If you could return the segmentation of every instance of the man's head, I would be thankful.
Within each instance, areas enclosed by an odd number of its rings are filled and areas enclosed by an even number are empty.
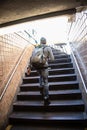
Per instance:
[[[41,45],[42,44],[46,44],[46,40],[43,36],[40,40]]]

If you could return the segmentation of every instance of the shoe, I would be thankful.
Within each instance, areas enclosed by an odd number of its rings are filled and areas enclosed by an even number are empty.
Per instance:
[[[46,106],[50,105],[51,102],[50,102],[49,98],[45,99],[44,100],[44,106]]]

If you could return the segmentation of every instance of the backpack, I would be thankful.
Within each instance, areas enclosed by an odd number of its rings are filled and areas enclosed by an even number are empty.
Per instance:
[[[41,48],[37,47],[35,48],[30,60],[31,60],[32,67],[33,66],[36,68],[43,68],[43,67],[45,64],[47,60],[47,59],[44,54],[44,48],[46,47],[39,47]]]

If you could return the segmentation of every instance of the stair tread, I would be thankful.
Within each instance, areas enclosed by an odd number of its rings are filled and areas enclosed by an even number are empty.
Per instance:
[[[54,56],[59,58],[62,57],[67,57],[67,58],[71,56],[69,55],[68,55],[60,53],[54,53],[53,51]]]
[[[79,93],[78,94],[82,92],[78,89],[76,90],[59,90],[53,91],[49,91],[49,95],[51,95],[58,94],[56,95],[63,94],[73,94],[77,93],[75,94]],[[39,91],[31,92],[33,91],[28,92],[30,91],[26,92],[19,92],[18,95],[40,95],[40,92]]]
[[[60,120],[68,120],[66,121],[71,120],[84,120],[84,113],[82,112],[61,112],[63,113],[59,112],[13,112],[10,117],[11,118],[19,119],[19,118],[27,120],[26,119],[34,120],[32,119],[37,120],[46,120],[44,121],[49,120],[50,121],[51,120],[55,120],[53,121]]]
[[[69,57],[69,55],[61,52],[55,51],[57,52],[53,51],[54,56],[56,56],[60,57],[65,56]]]
[[[61,75],[56,75],[52,76],[54,75],[49,75],[48,78],[52,78],[59,77],[69,77],[76,76],[76,74],[59,74]],[[25,77],[22,79],[32,79],[39,78],[39,76],[33,76],[35,77],[32,76],[30,77]]]
[[[60,61],[64,61],[62,60],[67,61],[71,61],[71,58],[69,57],[60,57],[60,58],[56,56],[53,57],[55,58],[54,61],[49,61],[51,60],[47,61],[50,63],[51,62]]]
[[[31,126],[25,125],[27,126],[20,124],[22,125],[20,125],[16,126],[18,125],[13,125],[11,130],[83,130],[83,128],[69,128],[65,127],[67,128],[63,128],[56,126],[58,127],[54,126],[56,127],[52,126],[54,127],[50,126],[49,127],[47,126],[39,126],[41,125],[37,126]]]
[[[55,65],[63,65],[70,64],[74,64],[71,62],[66,63],[68,62],[64,63],[50,63],[49,66],[52,65],[50,66]]]
[[[58,68],[54,69],[48,68],[48,71],[55,71],[68,70],[73,70],[75,68],[71,67],[72,68],[68,67],[70,68]],[[37,72],[37,70],[31,70],[31,74],[33,72]]]
[[[84,105],[84,102],[81,100],[63,100],[61,101],[51,101],[51,105],[50,103],[49,107],[52,106],[67,106],[80,105]],[[39,101],[18,101],[14,103],[14,105],[21,106],[32,106],[30,105],[35,106],[43,106],[44,108],[43,103],[44,102],[42,102],[38,100]]]
[[[68,84],[78,84],[78,81],[64,81],[62,82],[49,82],[49,85],[57,85],[63,84],[67,85]],[[27,83],[25,84],[20,85],[22,86],[26,86],[24,87],[28,86],[30,87],[31,86],[39,86],[39,83]],[[50,87],[51,86],[49,86],[49,87]]]
[[[72,59],[69,57],[63,57],[56,59],[53,61],[58,60],[59,60],[64,59],[62,60],[68,59]],[[58,57],[58,55],[53,55],[56,57]],[[49,59],[49,61],[50,61],[50,60]]]
[[[60,61],[64,61],[62,60],[66,61],[64,60],[68,61],[71,61],[71,58],[69,57],[65,58],[61,57],[59,58],[58,56],[58,59],[56,55],[55,58],[55,60],[53,61],[48,60],[50,61],[47,62],[51,63],[50,62]]]

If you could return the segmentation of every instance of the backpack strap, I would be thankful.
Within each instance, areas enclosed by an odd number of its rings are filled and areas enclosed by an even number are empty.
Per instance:
[[[43,47],[43,55],[44,53],[44,49],[48,46],[44,46],[46,47]],[[49,57],[45,57],[46,61],[48,58]]]
[[[43,47],[43,52],[44,54],[44,49],[48,46],[44,46],[46,47]]]

